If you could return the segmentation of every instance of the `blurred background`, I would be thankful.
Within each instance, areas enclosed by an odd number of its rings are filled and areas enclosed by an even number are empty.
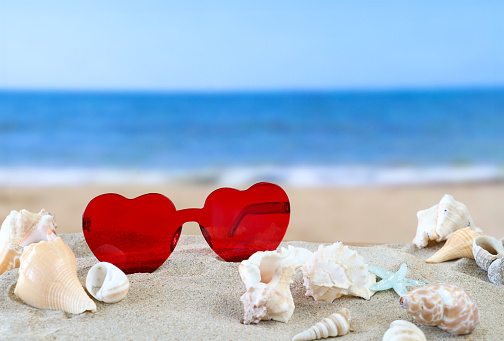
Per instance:
[[[411,241],[416,231],[416,211],[435,205],[446,192],[467,205],[477,226],[499,238],[503,237],[504,152],[504,45],[502,41],[504,4],[495,0],[477,4],[470,1],[377,2],[291,1],[156,1],[18,2],[0,1],[0,219],[14,209],[47,210],[56,213],[60,233],[81,231],[81,214],[92,197],[110,191],[133,197],[148,192],[161,192],[173,200],[177,208],[202,207],[206,196],[217,187],[228,186],[244,189],[261,180],[283,185],[291,199],[292,217],[286,239],[378,243]],[[199,233],[197,224],[188,223],[184,233]]]

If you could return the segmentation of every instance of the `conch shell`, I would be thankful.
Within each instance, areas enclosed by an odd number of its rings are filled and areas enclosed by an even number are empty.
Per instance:
[[[467,334],[472,332],[480,322],[479,310],[476,304],[462,288],[448,284],[432,284],[411,291],[400,297],[400,304],[409,314],[413,315],[417,322],[431,326],[436,326],[445,331],[455,334]]]
[[[129,281],[125,273],[113,264],[106,262],[101,262],[94,265],[88,272],[86,280],[86,289],[95,299],[107,303],[115,303],[120,301],[127,295],[129,288]]]
[[[467,258],[474,259],[473,252],[473,243],[476,237],[482,235],[482,233],[474,231],[469,227],[465,227],[454,232],[448,239],[442,248],[436,252],[436,253],[426,260],[427,263],[439,263],[450,260],[461,258]]]
[[[389,328],[384,335],[382,341],[426,341],[426,338],[424,334],[421,329],[420,329],[412,323],[407,321],[401,320],[396,320],[391,323]]]
[[[15,268],[19,267],[19,259],[23,251],[23,247],[42,240],[52,240],[56,238],[55,230],[57,226],[53,215],[43,210],[36,214],[23,209],[19,212],[14,210],[7,216],[2,225],[0,231],[0,274]]]
[[[495,260],[504,256],[504,248],[501,241],[493,237],[486,235],[480,235],[482,236],[477,236],[474,240],[472,249],[474,258],[476,262],[483,270],[487,271],[490,266]]]
[[[331,337],[345,335],[349,333],[350,327],[349,328],[350,313],[348,309],[344,308],[338,312],[331,315],[320,322],[316,324],[310,328],[298,334],[293,337],[292,341],[303,341],[316,340]]]
[[[413,240],[413,244],[420,248],[427,246],[429,240],[439,242],[447,239],[451,234],[457,230],[468,226],[472,229],[478,232],[483,232],[479,228],[475,226],[466,206],[462,203],[457,201],[450,194],[445,194],[439,203],[427,209],[423,210],[417,212],[418,223],[416,236]]]
[[[317,301],[324,301],[331,302],[344,295],[351,295],[369,299],[375,293],[368,288],[376,282],[376,276],[368,271],[368,265],[364,263],[363,257],[340,242],[327,246],[320,245],[318,249],[302,268],[304,284],[307,290],[306,296],[311,296]]]
[[[26,303],[34,307],[42,309],[60,310],[74,314],[79,314],[86,311],[96,311],[96,305],[87,295],[81,285],[77,276],[77,265],[75,256],[71,250],[59,236],[53,241],[43,241],[31,244],[25,249],[20,259],[21,263],[19,271],[19,276],[14,293]]]
[[[308,250],[290,246],[286,249],[282,248],[281,252],[271,251],[256,252],[247,260],[242,261],[239,267],[239,273],[246,287],[246,292],[241,296],[241,300],[244,306],[244,324],[258,323],[262,320],[274,320],[284,322],[288,322],[294,311],[294,305],[290,288],[295,270],[302,266],[313,253]]]
[[[501,257],[493,262],[489,267],[488,270],[488,277],[490,281],[494,284],[499,285],[503,285],[504,283],[504,257]]]

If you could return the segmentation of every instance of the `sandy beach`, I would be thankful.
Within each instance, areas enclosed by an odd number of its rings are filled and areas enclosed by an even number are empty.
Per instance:
[[[317,302],[306,296],[301,273],[295,274],[291,288],[295,309],[291,319],[286,323],[274,321],[262,321],[257,324],[243,325],[243,306],[239,297],[246,291],[238,272],[238,263],[227,263],[218,258],[208,247],[201,236],[182,236],[174,252],[162,266],[152,273],[140,273],[128,275],[131,289],[125,299],[115,304],[107,304],[96,301],[98,311],[75,315],[58,311],[36,309],[25,304],[13,293],[20,269],[11,270],[0,276],[0,339],[61,339],[158,340],[290,340],[295,335],[342,308],[350,310],[350,333],[340,340],[380,340],[392,321],[399,319],[414,321],[399,304],[399,296],[392,290],[377,292],[368,300],[358,297],[344,296],[331,303]],[[410,244],[390,244],[364,247],[349,247],[359,253],[369,265],[381,267],[395,272],[404,261],[408,266],[407,277],[432,283],[446,282],[460,286],[476,301],[480,312],[481,322],[471,334],[463,336],[451,335],[437,328],[416,324],[425,334],[428,340],[502,340],[504,329],[501,322],[501,310],[504,287],[489,283],[485,272],[478,267],[473,260],[463,259],[437,264],[428,264],[423,261],[436,251],[442,244],[420,250]],[[77,256],[78,278],[84,285],[87,272],[97,261],[88,248],[81,233],[61,236]],[[315,251],[320,244],[303,242],[283,242],[282,246],[293,245]]]
[[[432,185],[401,187],[354,187],[350,188],[334,187],[315,187],[311,188],[297,187],[284,187],[291,201],[291,219],[284,241],[297,240],[312,242],[328,242],[341,241],[351,243],[411,243],[415,234],[417,223],[416,212],[436,204],[447,192],[466,205],[475,223],[487,234],[500,238],[504,238],[504,211],[501,206],[504,196],[504,183],[478,183],[461,185]],[[220,186],[191,184],[149,186],[145,185],[103,185],[52,187],[0,187],[0,217],[1,221],[13,210],[26,209],[35,213],[43,208],[55,214],[58,225],[58,233],[73,233],[80,232],[82,214],[88,202],[97,195],[109,192],[115,192],[131,198],[147,193],[154,192],[162,193],[173,201],[177,209],[202,207],[207,196]],[[200,231],[196,223],[189,222],[184,225],[182,234],[199,235]],[[247,189],[247,185],[238,189]]]

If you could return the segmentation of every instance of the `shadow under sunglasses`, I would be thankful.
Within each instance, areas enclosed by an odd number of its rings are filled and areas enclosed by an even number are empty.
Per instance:
[[[83,233],[89,247],[98,260],[112,263],[128,274],[138,272],[152,272],[161,266],[175,249],[185,222],[197,222],[206,241],[215,253],[226,261],[237,262],[248,258],[257,251],[275,250],[285,235],[290,220],[290,204],[286,193],[280,186],[270,183],[260,182],[243,191],[230,188],[221,188],[214,191],[207,197],[203,208],[192,208],[177,210],[171,200],[159,193],[149,193],[133,199],[129,199],[114,193],[99,195],[90,201],[83,214]]]

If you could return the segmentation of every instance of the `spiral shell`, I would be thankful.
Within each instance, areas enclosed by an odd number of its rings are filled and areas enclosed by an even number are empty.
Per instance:
[[[423,210],[417,212],[418,223],[416,236],[413,240],[413,244],[420,248],[426,247],[430,240],[438,242],[445,240],[455,231],[468,226],[475,231],[480,232],[482,230],[475,226],[466,206],[462,203],[457,201],[450,194],[445,194],[439,203],[427,209]]]
[[[363,257],[340,242],[327,246],[320,245],[318,249],[302,268],[304,284],[307,290],[306,295],[311,296],[317,301],[324,301],[331,302],[344,295],[359,296],[368,300],[375,293],[368,288],[376,283],[376,276],[368,271],[368,266],[364,261]]]
[[[350,313],[348,309],[344,308],[338,312],[331,315],[320,322],[316,324],[310,328],[294,336],[292,340],[295,341],[301,341],[316,340],[331,337],[345,335],[349,333],[349,327]]]
[[[480,322],[479,310],[476,304],[462,288],[448,284],[432,284],[411,291],[401,296],[399,303],[408,313],[412,315],[417,322],[431,326],[436,326],[445,331],[455,334],[467,334],[472,332]]]
[[[98,300],[107,303],[115,303],[120,301],[127,295],[129,288],[129,281],[125,273],[113,264],[106,262],[101,262],[94,265],[88,272],[86,280],[86,288],[91,295]]]
[[[20,263],[19,259],[23,251],[23,247],[42,240],[52,240],[56,238],[55,229],[57,228],[53,215],[43,210],[36,214],[23,209],[19,212],[14,210],[8,215],[2,224],[0,231],[0,274],[15,268],[19,267]]]
[[[488,276],[490,281],[494,284],[499,285],[503,285],[504,283],[504,257],[501,257],[493,262],[489,267],[488,270]]]
[[[501,241],[493,237],[486,235],[480,235],[482,236],[477,236],[474,240],[472,249],[474,258],[476,262],[483,270],[487,271],[490,266],[495,260],[504,256],[504,248]]]
[[[448,239],[443,247],[439,250],[432,256],[425,261],[428,263],[439,263],[450,260],[461,258],[468,258],[473,259],[473,243],[476,237],[480,236],[482,233],[474,231],[469,227],[465,227],[454,232]]]
[[[416,326],[412,323],[407,321],[401,320],[396,320],[391,323],[389,328],[384,335],[382,341],[426,341],[426,338],[423,332]]]
[[[25,249],[20,259],[21,263],[19,271],[19,276],[14,293],[26,303],[34,307],[42,309],[62,310],[74,314],[79,314],[86,311],[96,311],[96,305],[87,295],[81,285],[77,276],[77,265],[75,256],[71,250],[59,236],[53,241],[43,241],[31,244]]]

